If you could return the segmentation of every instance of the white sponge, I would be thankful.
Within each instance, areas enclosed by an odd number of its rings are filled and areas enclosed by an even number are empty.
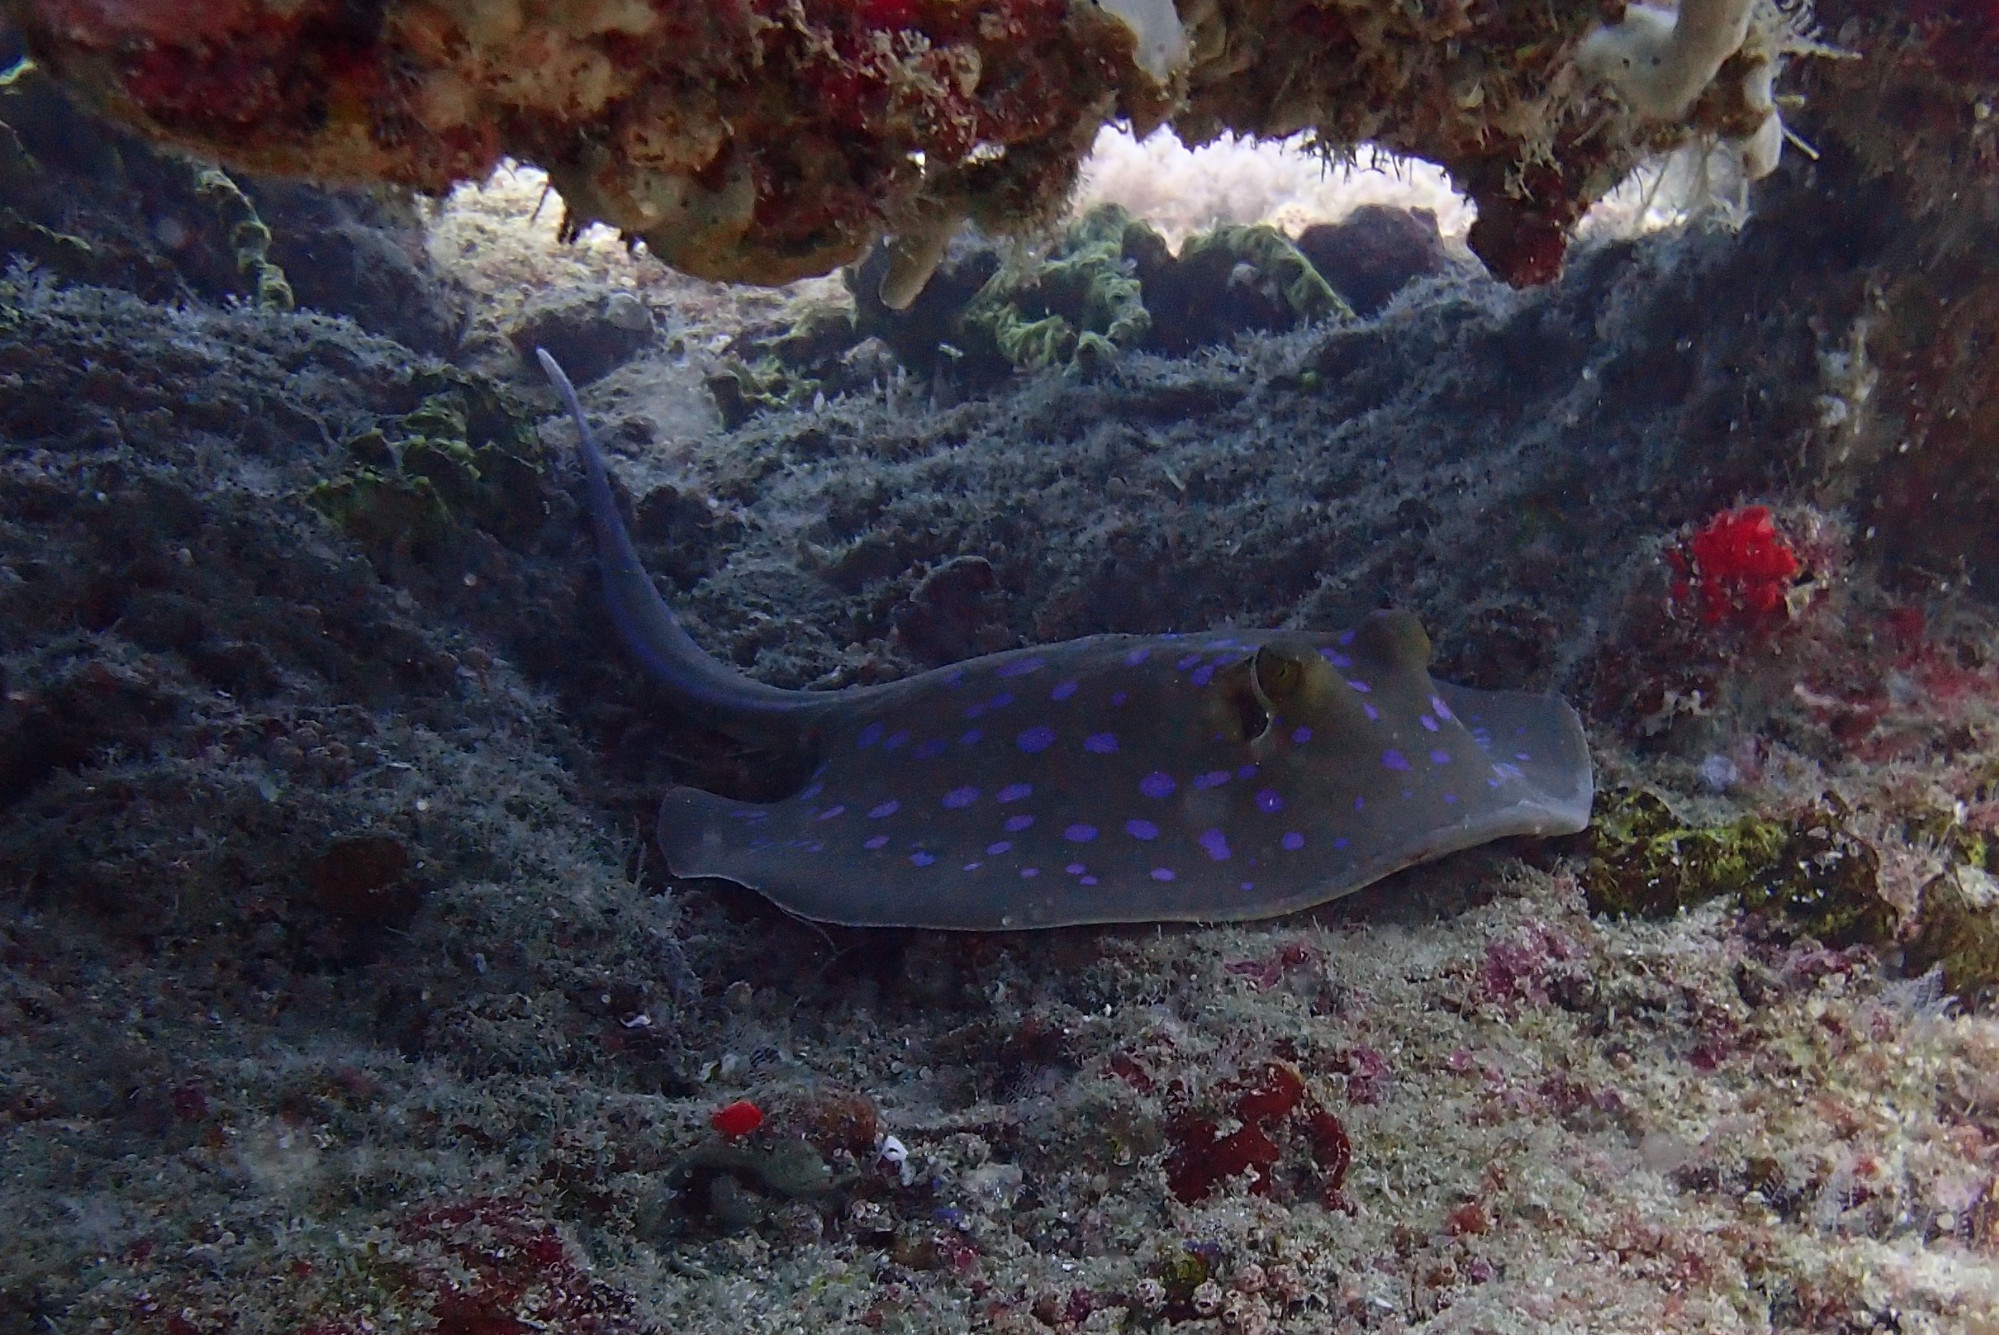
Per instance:
[[[1096,0],[1100,8],[1123,23],[1134,35],[1136,44],[1135,57],[1137,63],[1156,83],[1164,85],[1189,57],[1189,44],[1172,0]]]
[[[1619,24],[1596,28],[1582,42],[1575,55],[1578,67],[1612,86],[1632,109],[1647,119],[1672,120],[1684,116],[1727,59],[1741,48],[1747,36],[1753,0],[1682,0],[1676,12],[1633,3]]]

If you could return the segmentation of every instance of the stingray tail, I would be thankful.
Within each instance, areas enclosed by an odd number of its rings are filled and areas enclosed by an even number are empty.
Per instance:
[[[824,704],[810,693],[774,687],[747,677],[703,651],[686,632],[644,568],[614,502],[601,452],[568,377],[546,349],[536,348],[537,359],[577,426],[587,481],[587,503],[599,556],[604,594],[613,619],[626,644],[651,676],[663,684],[689,714],[720,731],[767,740],[804,738],[808,715]]]

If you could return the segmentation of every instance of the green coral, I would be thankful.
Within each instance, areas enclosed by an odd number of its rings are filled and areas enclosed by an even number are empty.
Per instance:
[[[506,537],[519,537],[540,521],[544,508],[540,486],[539,447],[530,422],[487,386],[453,369],[420,373],[414,387],[425,395],[415,409],[392,423],[389,430],[371,429],[346,442],[354,467],[342,476],[315,485],[306,492],[306,501],[379,557],[428,559],[451,542],[462,523]]]
[[[1225,225],[1189,240],[1176,258],[1165,237],[1118,205],[1104,205],[1073,223],[1045,255],[1016,253],[1004,258],[990,245],[973,244],[954,252],[907,308],[890,309],[876,294],[892,268],[885,249],[848,277],[859,307],[853,332],[879,337],[907,367],[927,373],[944,371],[963,383],[993,382],[1013,373],[1062,366],[1091,371],[1136,348],[1175,353],[1222,342],[1244,331],[1289,329],[1308,321],[1351,315],[1351,308],[1291,240],[1272,226]]]
[[[1013,368],[1030,371],[1072,361],[1098,365],[1122,350],[1142,345],[1152,329],[1152,317],[1144,303],[1141,284],[1125,254],[1126,234],[1141,227],[1121,206],[1107,205],[1092,211],[1068,229],[1055,251],[1045,261],[1007,263],[984,284],[965,309],[962,328],[972,337],[986,342]]]
[[[1878,890],[1879,863],[1874,849],[1845,829],[1845,810],[1835,799],[1808,809],[1784,823],[1751,814],[1724,825],[1693,826],[1679,818],[1658,794],[1644,790],[1627,790],[1607,797],[1592,820],[1595,851],[1582,873],[1582,884],[1593,912],[1661,918],[1714,899],[1731,898],[1741,909],[1775,915],[1830,945],[1882,944],[1892,939],[1899,919]]]
[[[1212,266],[1223,266],[1224,276],[1246,264],[1260,282],[1297,318],[1308,322],[1336,315],[1351,316],[1352,310],[1297,247],[1283,233],[1267,225],[1226,224],[1188,240],[1179,257],[1179,264],[1195,271]]]

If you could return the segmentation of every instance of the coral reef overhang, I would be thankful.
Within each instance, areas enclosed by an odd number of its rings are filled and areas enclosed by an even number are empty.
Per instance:
[[[1441,163],[1481,209],[1471,246],[1507,282],[1543,282],[1559,269],[1571,223],[1645,154],[1697,133],[1726,133],[1742,96],[1724,78],[1684,124],[1643,125],[1573,66],[1576,47],[1606,16],[1589,0],[1530,6],[1233,0],[1179,7],[1038,0],[969,5],[936,0],[633,0],[620,4],[405,0],[355,6],[324,0],[209,0],[167,8],[102,0],[3,0],[36,56],[91,105],[144,134],[241,168],[346,182],[388,182],[438,193],[511,157],[547,168],[577,225],[600,220],[644,241],[665,263],[696,276],[771,284],[825,272],[857,258],[884,233],[904,240],[917,273],[943,233],[968,217],[998,231],[1030,230],[1059,213],[1098,127],[1116,118],[1143,132],[1164,123],[1195,144],[1228,132],[1266,138],[1307,132],[1331,156],[1369,144]]]

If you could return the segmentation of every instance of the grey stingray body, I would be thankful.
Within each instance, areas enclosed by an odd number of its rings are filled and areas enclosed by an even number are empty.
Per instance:
[[[783,691],[741,677],[694,646],[645,576],[614,507],[593,438],[558,367],[542,354],[581,431],[606,592],[627,641],[691,714],[722,730],[811,747],[815,769],[800,791],[777,802],[747,803],[680,786],[664,795],[656,836],[675,875],[735,880],[804,917],[852,925],[993,929],[1165,920],[1238,920],[1282,914],[1349,893],[1403,867],[1505,836],[1571,834],[1588,824],[1592,769],[1579,717],[1556,697],[1453,687],[1429,678],[1427,638],[1407,614],[1377,613],[1349,632],[1235,631],[1182,636],[1102,636],[997,654],[887,684],[832,692]]]

